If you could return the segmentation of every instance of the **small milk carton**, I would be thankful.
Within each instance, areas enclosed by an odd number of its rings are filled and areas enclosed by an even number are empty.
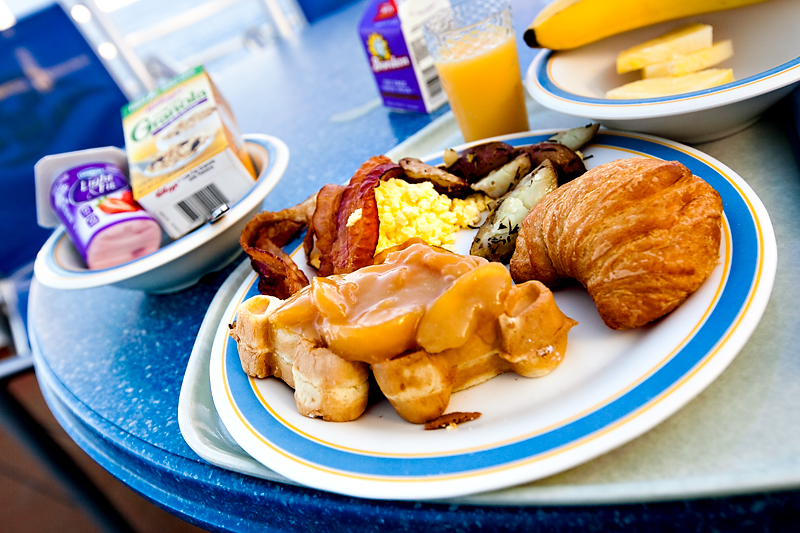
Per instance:
[[[151,216],[155,218],[170,237],[176,239],[205,223],[217,209],[232,205],[247,194],[254,185],[255,171],[230,110],[203,68],[198,66],[121,108],[132,195]]]
[[[359,24],[359,31],[368,59],[385,106],[393,109],[422,112],[431,112],[447,101],[434,65],[433,59],[428,52],[422,32],[423,23],[428,16],[439,9],[449,7],[449,0],[372,0],[368,5]]]

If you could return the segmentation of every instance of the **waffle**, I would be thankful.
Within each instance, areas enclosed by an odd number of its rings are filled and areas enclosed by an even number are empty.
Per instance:
[[[467,258],[475,263],[447,286],[427,307],[411,336],[411,349],[405,344],[393,353],[390,347],[371,342],[361,348],[361,355],[348,344],[349,350],[336,352],[322,337],[318,311],[314,306],[313,284],[286,301],[268,296],[255,296],[240,304],[231,332],[238,345],[242,367],[248,375],[259,378],[275,376],[294,388],[297,407],[301,414],[330,421],[347,421],[357,419],[367,407],[371,372],[377,386],[403,419],[419,425],[445,414],[452,393],[477,385],[505,372],[514,372],[525,377],[540,377],[555,369],[564,358],[568,332],[577,323],[559,310],[549,289],[536,280],[512,286],[508,271],[501,265],[476,258]],[[324,283],[352,283],[350,274]],[[421,251],[411,249],[408,256]],[[357,338],[378,338],[374,335]]]

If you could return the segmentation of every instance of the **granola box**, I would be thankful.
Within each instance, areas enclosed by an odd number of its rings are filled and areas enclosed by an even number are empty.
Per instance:
[[[221,96],[203,67],[197,67],[182,74],[122,108],[122,117],[131,186],[134,198],[162,227],[169,236],[176,239],[207,222],[217,209],[233,205],[253,187],[256,173],[229,107]]]
[[[422,31],[423,22],[432,12],[450,5],[449,0],[373,0],[367,5],[359,24],[359,33],[380,93],[385,106],[393,109],[428,113],[438,108],[447,101],[431,56],[428,52]]]

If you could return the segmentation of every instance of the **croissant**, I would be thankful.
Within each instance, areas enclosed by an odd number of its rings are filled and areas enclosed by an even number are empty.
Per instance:
[[[721,234],[722,202],[717,191],[678,162],[643,158],[634,158],[614,161],[595,168],[552,192],[536,205],[523,221],[510,266],[512,277],[518,283],[535,279],[553,288],[566,278],[574,278],[586,288],[606,325],[615,330],[634,328],[649,323],[671,312],[702,284],[718,263]]]

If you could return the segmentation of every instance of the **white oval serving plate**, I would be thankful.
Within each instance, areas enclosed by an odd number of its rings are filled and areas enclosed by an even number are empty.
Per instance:
[[[237,443],[256,460],[286,478],[315,488],[359,497],[414,500],[452,497],[498,489],[546,477],[597,457],[644,433],[670,416],[707,387],[733,360],[758,323],[769,299],[777,263],[776,241],[767,212],[751,188],[729,168],[699,151],[657,137],[602,130],[584,150],[589,168],[619,158],[650,157],[681,161],[695,174],[707,180],[722,196],[725,213],[720,263],[702,287],[674,312],[652,325],[630,331],[612,331],[605,326],[584,289],[574,287],[554,292],[559,308],[580,323],[570,332],[567,354],[561,367],[541,379],[527,379],[509,373],[452,396],[448,411],[479,411],[481,418],[452,430],[429,431],[401,420],[386,400],[372,404],[358,420],[342,424],[303,417],[297,412],[292,390],[278,378],[251,379],[242,371],[236,345],[228,332],[239,302],[258,293],[255,273],[247,277],[231,298],[214,335],[209,364],[210,388],[218,415]],[[553,131],[504,136],[499,139],[516,146],[547,140]],[[455,244],[462,253],[469,248],[472,232]],[[303,266],[304,256],[301,250],[293,256]],[[435,164],[441,161],[440,153],[428,159]]]

